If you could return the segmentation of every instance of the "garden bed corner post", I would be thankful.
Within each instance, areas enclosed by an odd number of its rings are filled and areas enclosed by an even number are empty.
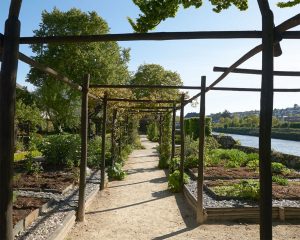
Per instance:
[[[88,132],[88,94],[89,88],[90,76],[91,75],[87,74],[84,76],[82,88],[82,95],[81,116],[81,151],[80,172],[79,193],[78,207],[77,212],[77,221],[84,221],[85,209],[85,193],[86,179],[87,157]]]
[[[100,186],[100,190],[104,190],[105,186],[105,157],[106,139],[106,130],[107,112],[107,93],[105,93],[103,99],[103,108],[102,125],[102,138],[101,143],[102,141],[101,159],[101,177]]]
[[[10,6],[8,18],[5,23],[4,38],[1,42],[3,50],[2,55],[1,73],[0,80],[0,101],[1,105],[0,112],[0,189],[0,240],[13,240],[13,234],[12,209],[13,201],[13,190],[12,186],[13,176],[12,166],[14,157],[15,123],[14,121],[15,115],[16,81],[18,65],[19,40],[20,34],[20,25],[19,16],[22,0],[12,0]]]
[[[175,134],[176,128],[175,130],[176,124],[176,105],[177,104],[173,103],[172,116],[172,145],[171,158],[174,158],[175,156]]]
[[[180,108],[181,106],[180,117],[180,121],[181,143],[181,147],[180,164],[180,180],[181,190],[183,190],[184,182],[184,169],[185,151],[185,141],[184,124],[184,106],[185,94],[182,94],[181,97],[181,103]]]
[[[273,69],[274,55],[273,51],[274,49],[273,45],[274,39],[274,21],[272,12],[267,1],[258,0],[259,5],[262,17],[262,44],[263,48],[262,53],[262,78],[261,89],[260,112],[259,144],[259,157],[260,187],[260,239],[266,240],[272,239],[272,184],[271,161],[271,132],[272,124],[273,102]]]
[[[203,190],[204,174],[204,170],[205,138],[205,104],[206,82],[206,77],[202,75],[201,80],[201,89],[200,104],[199,125],[199,151],[198,168],[197,189],[197,223],[201,224],[204,223],[205,219],[203,204]]]

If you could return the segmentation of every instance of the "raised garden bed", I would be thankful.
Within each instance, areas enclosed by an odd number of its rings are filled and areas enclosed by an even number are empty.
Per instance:
[[[15,164],[15,173],[13,185],[14,189],[19,190],[40,191],[60,193],[63,193],[69,189],[75,184],[77,183],[78,179],[79,170],[77,168],[69,169],[65,169],[63,170],[60,168],[45,164],[44,161],[40,162],[42,168],[42,172],[34,173],[35,172],[29,173],[26,169],[26,160]]]
[[[40,212],[46,209],[52,202],[51,200],[42,198],[30,197],[26,197],[18,196],[13,204],[13,217],[14,233],[15,235],[27,228],[30,224],[37,219],[40,214]]]

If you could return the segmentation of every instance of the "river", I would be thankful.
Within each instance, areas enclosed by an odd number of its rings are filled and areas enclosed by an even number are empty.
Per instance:
[[[300,156],[300,143],[299,141],[295,141],[276,139],[272,139],[272,149],[276,151],[284,153],[293,155]],[[258,148],[258,146],[259,138],[254,136],[241,135],[224,133],[224,135],[228,135],[233,137],[234,139],[239,141],[240,142],[242,146],[246,146]],[[221,134],[219,133],[213,132],[215,133],[213,134]]]

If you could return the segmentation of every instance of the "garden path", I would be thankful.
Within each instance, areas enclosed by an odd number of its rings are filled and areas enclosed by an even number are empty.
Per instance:
[[[189,239],[208,240],[212,239],[250,240],[259,239],[259,226],[255,224],[251,225],[245,224],[214,224],[204,225],[197,227],[195,217],[185,201],[182,194],[172,194],[167,189],[167,180],[165,172],[157,168],[158,162],[158,157],[155,149],[156,143],[152,143],[143,136],[141,138],[142,144],[146,149],[134,150],[130,156],[125,166],[128,174],[124,181],[114,181],[109,183],[109,187],[100,193],[98,195],[86,213],[86,220],[82,223],[77,223],[65,240],[110,240],[115,239],[128,240],[151,239],[155,240],[166,239]],[[293,239],[300,239],[299,225],[274,225],[274,240]]]

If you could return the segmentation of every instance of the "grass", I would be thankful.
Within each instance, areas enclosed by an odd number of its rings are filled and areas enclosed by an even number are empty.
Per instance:
[[[19,161],[25,159],[27,154],[30,152],[27,151],[25,152],[19,152],[14,154],[14,161]],[[42,156],[42,153],[37,150],[35,150],[30,153],[32,153],[32,157],[35,157]]]

